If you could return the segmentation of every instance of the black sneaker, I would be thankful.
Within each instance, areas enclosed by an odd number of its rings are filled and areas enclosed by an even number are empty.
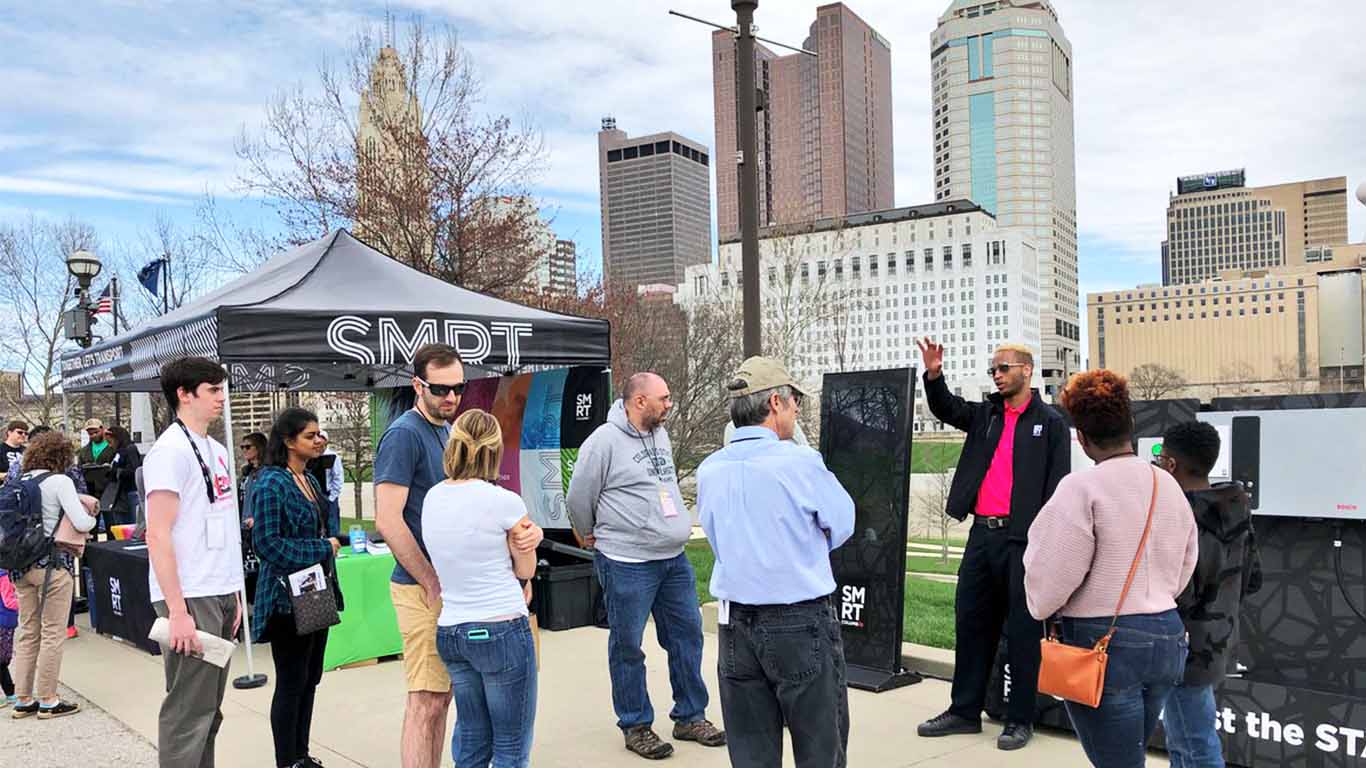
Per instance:
[[[13,705],[12,719],[23,719],[37,714],[39,709],[39,703],[35,700],[27,705],[17,703]]]
[[[1032,725],[1021,723],[1007,722],[1002,733],[998,738],[997,743],[998,749],[1006,751],[1018,750],[1026,746],[1032,738],[1033,732]]]
[[[62,700],[52,707],[43,706],[39,706],[37,713],[38,719],[43,720],[52,719],[74,714],[80,711],[80,705],[76,703]]]
[[[980,719],[968,719],[946,711],[940,715],[923,723],[918,726],[917,732],[920,737],[937,737],[961,734],[974,734],[981,733],[982,729]]]

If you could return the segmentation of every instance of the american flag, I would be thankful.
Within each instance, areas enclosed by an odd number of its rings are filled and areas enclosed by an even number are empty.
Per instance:
[[[99,296],[96,308],[93,314],[112,313],[113,307],[112,282],[104,290]]]

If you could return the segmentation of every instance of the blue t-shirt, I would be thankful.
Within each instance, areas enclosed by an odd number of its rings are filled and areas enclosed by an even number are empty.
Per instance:
[[[431,487],[444,480],[443,455],[450,431],[449,424],[439,427],[431,423],[414,408],[403,414],[390,425],[382,437],[377,452],[373,474],[375,485],[390,483],[409,488],[402,516],[424,555],[429,557],[422,535],[421,520],[424,499]],[[418,583],[397,561],[391,579],[395,583],[411,585]]]

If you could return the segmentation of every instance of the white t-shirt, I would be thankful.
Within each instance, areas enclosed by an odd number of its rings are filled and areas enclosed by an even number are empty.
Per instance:
[[[449,626],[499,617],[528,614],[522,589],[514,573],[506,536],[508,531],[527,514],[525,504],[518,495],[483,481],[466,481],[459,483],[442,482],[431,488],[424,499],[422,513],[423,537],[442,588],[442,608],[438,626]]]
[[[143,463],[144,488],[148,496],[157,491],[171,491],[179,496],[178,514],[172,529],[172,538],[182,594],[186,598],[231,595],[243,588],[244,582],[239,517],[224,445],[209,437],[193,435],[194,444],[210,472],[215,488],[216,502],[210,503],[203,472],[184,430],[173,423],[157,440]],[[154,569],[149,567],[149,589],[152,602],[165,600]]]

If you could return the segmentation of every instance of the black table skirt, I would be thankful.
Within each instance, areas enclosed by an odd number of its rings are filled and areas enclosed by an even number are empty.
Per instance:
[[[150,601],[148,578],[149,560],[145,542],[112,541],[87,544],[82,564],[87,573],[92,624],[97,632],[126,640],[154,654],[160,654],[159,645],[147,638],[156,617]]]

